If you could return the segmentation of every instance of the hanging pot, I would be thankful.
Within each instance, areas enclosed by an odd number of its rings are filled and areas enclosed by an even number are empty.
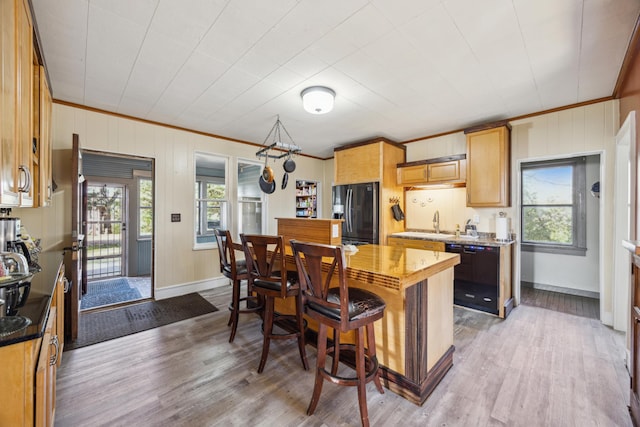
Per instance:
[[[286,188],[288,181],[288,173],[285,172],[283,176],[281,187],[282,191],[283,190]]]
[[[272,168],[268,166],[265,166],[262,173],[262,177],[266,182],[270,183],[274,181],[274,174]]]
[[[265,154],[265,164],[264,168],[262,172],[262,178],[268,183],[269,183],[273,182],[274,178],[274,174],[272,168],[268,166],[268,161],[269,157],[268,150]]]
[[[285,162],[283,163],[283,167],[285,171],[285,172],[290,173],[294,172],[296,167],[296,165],[294,161],[292,160],[290,154],[289,156]]]
[[[268,194],[271,194],[275,191],[276,185],[275,181],[267,182],[262,175],[261,177],[260,175],[259,181],[259,185],[262,191]]]

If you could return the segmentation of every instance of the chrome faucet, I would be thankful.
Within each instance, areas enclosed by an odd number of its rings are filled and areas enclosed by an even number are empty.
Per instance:
[[[440,233],[440,223],[439,212],[440,211],[436,210],[433,217],[433,224],[435,231],[435,233]]]

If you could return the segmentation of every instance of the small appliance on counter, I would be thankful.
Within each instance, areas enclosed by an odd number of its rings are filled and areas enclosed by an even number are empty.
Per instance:
[[[0,252],[11,252],[18,253],[25,257],[31,270],[40,270],[39,265],[32,260],[30,248],[27,241],[22,238],[22,231],[23,229],[20,218],[7,216],[0,216]]]
[[[0,254],[0,298],[3,302],[0,312],[0,317],[7,316],[15,316],[17,313],[17,309],[24,306],[30,293],[30,281],[33,275],[29,268],[26,258],[21,254],[10,252],[4,252]]]

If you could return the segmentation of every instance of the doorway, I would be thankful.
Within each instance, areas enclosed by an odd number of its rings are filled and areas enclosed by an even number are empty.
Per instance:
[[[123,156],[112,154],[83,151],[83,173],[87,182],[87,192],[83,215],[86,225],[86,269],[87,285],[80,304],[81,311],[96,310],[133,303],[153,297],[152,270],[153,224],[153,159]]]

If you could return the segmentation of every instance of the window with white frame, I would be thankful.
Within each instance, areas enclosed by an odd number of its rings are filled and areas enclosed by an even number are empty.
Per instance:
[[[580,157],[568,158],[521,163],[521,192],[522,196],[521,219],[522,250],[528,251],[578,255],[584,256],[586,252],[586,205],[585,201],[586,187],[586,158]]]
[[[196,153],[195,201],[195,241],[196,247],[215,247],[214,229],[228,229],[228,196],[226,176],[227,166],[227,158],[201,153]]]

